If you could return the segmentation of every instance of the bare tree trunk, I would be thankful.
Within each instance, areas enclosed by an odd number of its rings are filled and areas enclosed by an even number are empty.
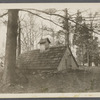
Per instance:
[[[4,68],[3,83],[6,84],[10,84],[8,83],[13,84],[15,81],[15,74],[16,60],[16,53],[17,39],[17,34],[18,22],[17,24],[18,18],[18,10],[14,9],[13,10],[11,9],[9,10],[8,11],[8,18],[7,33],[6,47],[5,54],[5,67],[4,65],[5,69]]]
[[[68,19],[66,20],[65,21],[64,27],[66,28],[66,31],[65,34],[66,32],[65,37],[65,45],[68,45],[69,47],[69,28]],[[65,13],[65,17],[68,18],[68,10],[66,8]]]
[[[83,67],[84,65],[84,46],[82,44],[82,55]]]
[[[18,38],[18,57],[21,53],[21,29],[19,25],[19,29]]]
[[[87,62],[89,67],[90,65],[90,56],[89,58],[90,54],[89,56],[89,51],[87,49]]]

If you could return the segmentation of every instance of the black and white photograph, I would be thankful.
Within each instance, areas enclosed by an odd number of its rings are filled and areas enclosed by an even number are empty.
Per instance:
[[[42,3],[33,3],[31,4],[0,4],[0,94],[28,94],[41,93],[41,95],[47,93],[62,93],[62,95],[65,93],[100,93],[100,3]]]

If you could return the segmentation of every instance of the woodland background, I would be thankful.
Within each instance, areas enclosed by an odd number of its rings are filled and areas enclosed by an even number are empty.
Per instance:
[[[66,7],[67,8],[60,9],[52,8],[48,8],[40,10],[35,8],[36,9],[14,9],[2,10],[0,14],[0,22],[2,32],[6,30],[5,38],[0,37],[3,42],[1,45],[1,52],[0,56],[1,60],[0,64],[1,66],[1,80],[2,78],[1,85],[1,92],[9,92],[7,91],[14,92],[19,86],[19,90],[16,91],[18,92],[25,92],[23,91],[28,92],[39,92],[39,91],[46,92],[70,92],[70,89],[72,92],[79,91],[99,91],[99,75],[100,67],[99,69],[100,57],[100,37],[99,39],[100,31],[100,11],[98,10],[94,11],[90,9],[87,9],[83,10],[77,9],[76,12],[72,13],[71,14],[70,9]],[[39,81],[33,80],[30,79],[33,82],[29,82],[29,84],[33,83],[37,85],[36,86],[32,88],[24,84],[23,86],[21,82],[21,84],[16,82],[16,78],[24,80],[24,82],[27,81],[24,76],[21,76],[17,77],[16,68],[16,59],[20,54],[34,49],[38,49],[39,47],[38,43],[41,38],[44,38],[42,37],[47,37],[49,38],[51,42],[51,46],[68,46],[71,48],[72,52],[76,59],[80,67],[78,71],[73,71],[71,70],[67,76],[65,71],[58,74],[54,75],[49,80],[50,81],[47,86],[47,88],[43,85],[38,85],[36,84],[41,82],[40,81],[43,83],[48,80],[48,78],[51,76],[47,76],[47,80],[45,74],[44,76],[46,80],[44,81],[41,78]],[[57,86],[54,79],[58,78],[56,77],[60,77],[58,79],[60,80],[58,87]],[[39,78],[38,79],[42,77],[37,75],[35,75]],[[28,76],[28,80],[31,77],[29,76]],[[53,86],[49,84],[54,84]],[[40,90],[38,91],[38,89],[42,89]],[[36,88],[39,87],[40,86],[40,88]],[[93,77],[88,77],[91,76]],[[32,89],[35,88],[37,89]]]

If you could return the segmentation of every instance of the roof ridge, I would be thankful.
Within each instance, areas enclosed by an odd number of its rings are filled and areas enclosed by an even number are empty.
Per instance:
[[[66,47],[68,46],[52,46],[48,49],[57,48]],[[28,51],[27,51],[21,54],[24,54],[30,52],[36,51],[40,51],[40,49],[36,49]]]

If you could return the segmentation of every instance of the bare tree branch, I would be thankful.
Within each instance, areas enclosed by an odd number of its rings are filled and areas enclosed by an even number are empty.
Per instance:
[[[67,18],[63,16],[62,15],[49,13],[44,11],[35,9],[30,9],[32,10],[44,13],[48,15],[51,15],[60,17],[66,20],[68,20],[74,23],[76,23],[81,26],[84,27],[83,25],[76,22],[77,21],[72,20],[69,18]],[[53,21],[49,19],[47,19],[39,15],[32,12],[28,10],[25,10],[21,9],[19,10],[25,11],[31,13],[32,13],[37,16],[42,18],[43,19],[50,21],[56,25],[60,26],[62,28],[64,27],[59,25]],[[95,31],[88,28],[86,28],[90,31],[92,31],[97,34],[100,35],[99,33]]]
[[[68,19],[67,20],[70,18],[67,18],[59,14],[49,13],[41,10],[35,9],[26,9],[29,11],[30,10],[34,10],[35,11],[44,13],[48,15],[52,15],[60,17],[64,19]],[[71,17],[77,14],[77,13],[71,15],[69,13],[68,15],[70,15],[70,17]],[[90,9],[86,9],[88,10],[81,11],[81,13],[85,12]]]
[[[88,9],[80,12],[82,13],[88,11],[90,8]],[[69,16],[71,17],[77,14],[77,13],[73,14]]]
[[[60,25],[49,19],[41,16],[37,14],[27,10],[20,9],[20,11],[23,11],[28,12],[41,18],[45,20],[47,20],[60,27],[62,28],[64,27]]]
[[[79,25],[83,27],[85,27],[83,25],[78,23],[73,20],[69,19],[70,21]],[[92,31],[97,34],[100,35],[99,33],[95,31],[88,28],[86,28],[90,31]]]
[[[8,13],[9,12],[5,13],[2,15],[0,15],[0,17],[2,17],[8,14]]]

